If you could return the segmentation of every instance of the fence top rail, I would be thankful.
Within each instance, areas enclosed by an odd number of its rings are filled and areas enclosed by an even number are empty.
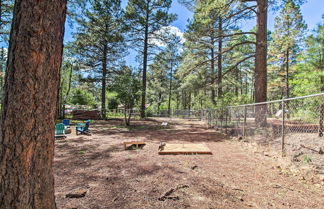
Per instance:
[[[229,108],[240,107],[253,106],[257,105],[261,105],[275,103],[279,102],[288,101],[294,100],[307,98],[320,96],[324,96],[324,92],[322,93],[314,94],[310,95],[302,96],[291,98],[285,98],[278,100],[267,101],[267,102],[254,103],[239,105],[232,106],[228,106]]]

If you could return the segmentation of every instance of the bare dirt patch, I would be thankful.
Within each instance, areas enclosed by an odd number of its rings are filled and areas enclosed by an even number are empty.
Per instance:
[[[228,141],[225,136],[207,128],[201,122],[178,119],[167,119],[157,118],[153,120],[133,122],[133,127],[125,128],[121,120],[98,121],[91,125],[92,136],[76,136],[74,132],[64,140],[56,140],[56,152],[54,161],[56,198],[58,208],[149,208],[195,208],[199,209],[222,208],[321,208],[324,204],[324,198],[323,187],[319,187],[279,169],[275,160],[266,156],[254,154],[246,151],[238,143]],[[158,149],[160,142],[181,143],[206,143],[214,155],[158,155]],[[123,141],[145,141],[146,145],[140,150],[124,150]],[[85,196],[80,198],[67,198],[65,195],[79,191],[86,191]],[[168,127],[161,126],[161,121],[168,121]]]

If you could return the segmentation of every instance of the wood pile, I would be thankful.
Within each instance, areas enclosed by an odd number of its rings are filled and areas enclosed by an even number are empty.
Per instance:
[[[97,120],[101,119],[100,113],[99,110],[73,110],[72,113],[72,119],[75,120],[87,120],[89,119],[93,120]]]

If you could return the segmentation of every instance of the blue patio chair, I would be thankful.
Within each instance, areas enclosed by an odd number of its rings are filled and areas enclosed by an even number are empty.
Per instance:
[[[62,123],[64,124],[65,128],[70,128],[70,120],[68,119],[63,119]]]
[[[86,123],[78,123],[76,127],[76,135],[82,134],[89,135],[90,135],[89,126],[90,128],[90,120],[87,120]]]

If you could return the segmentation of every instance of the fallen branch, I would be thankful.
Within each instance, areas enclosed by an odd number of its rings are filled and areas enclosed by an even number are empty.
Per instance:
[[[70,193],[66,194],[66,198],[80,198],[85,197],[85,196],[87,192],[87,190],[82,190],[72,193]]]
[[[301,144],[300,147],[310,150],[316,153],[322,154],[322,152],[321,148],[318,150],[308,147],[305,146]]]
[[[171,194],[180,189],[184,188],[188,188],[190,186],[186,185],[179,185],[175,188],[172,188],[166,192],[162,196],[158,198],[158,200],[163,201],[167,200],[165,199],[179,200],[179,196],[170,196]]]

